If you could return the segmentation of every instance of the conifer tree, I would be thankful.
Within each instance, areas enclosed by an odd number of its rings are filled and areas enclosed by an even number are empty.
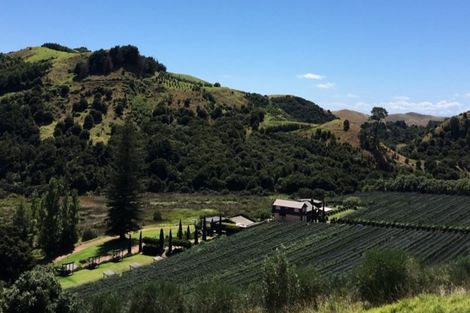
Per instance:
[[[206,218],[204,215],[203,219],[202,232],[202,240],[205,241],[207,240],[207,231],[206,222]]]
[[[168,248],[168,253],[171,254],[172,252],[172,230],[170,229],[169,237]]]
[[[140,178],[142,167],[141,151],[137,132],[132,122],[128,118],[123,127],[116,135],[117,139],[113,151],[113,159],[110,184],[107,194],[109,207],[107,223],[107,233],[110,235],[119,235],[123,240],[127,232],[134,231],[140,229],[139,223],[141,218],[141,203],[139,193],[141,189],[140,182]]]
[[[61,210],[60,199],[63,189],[62,183],[54,178],[50,180],[47,192],[41,203],[40,218],[40,222],[41,228],[39,236],[39,243],[45,254],[47,259],[54,256],[58,253],[60,244],[62,230],[61,215]]]
[[[34,224],[31,209],[25,206],[22,202],[15,210],[14,214],[12,218],[12,225],[17,231],[17,233],[21,240],[28,243],[31,247],[33,245],[34,233]]]
[[[199,241],[198,236],[198,230],[196,227],[194,234],[194,244],[198,244],[198,239]]]
[[[132,237],[130,233],[128,236],[128,254],[131,255],[132,253],[132,246],[133,242],[132,241]]]
[[[190,227],[188,224],[186,234],[186,240],[188,240],[189,242],[190,238]]]
[[[177,234],[177,238],[181,240],[182,238],[183,240],[183,233],[182,222],[180,218],[179,225],[179,226]]]
[[[219,221],[218,225],[217,230],[218,235],[222,235],[222,215],[223,214],[219,213]]]
[[[163,251],[164,249],[165,240],[164,233],[163,229],[161,227],[160,231],[160,235],[159,240],[161,250]]]
[[[60,245],[60,249],[63,253],[72,251],[76,242],[78,241],[78,230],[77,228],[79,220],[78,214],[79,208],[79,201],[77,192],[73,191],[72,195],[72,199],[70,202],[68,193],[64,191],[65,193],[62,202],[61,214],[62,222],[62,229]]]

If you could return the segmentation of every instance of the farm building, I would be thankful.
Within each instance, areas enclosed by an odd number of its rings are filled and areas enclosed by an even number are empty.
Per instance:
[[[235,215],[237,216],[229,217],[222,217],[222,222],[225,223],[229,223],[241,228],[247,228],[258,224],[244,215]],[[220,219],[220,216],[213,216],[209,217],[206,217],[206,225],[209,226],[211,222],[218,223]]]
[[[272,206],[272,212],[274,215],[276,221],[308,221],[312,220],[314,211],[313,210],[313,206],[310,201],[288,200],[276,199]]]

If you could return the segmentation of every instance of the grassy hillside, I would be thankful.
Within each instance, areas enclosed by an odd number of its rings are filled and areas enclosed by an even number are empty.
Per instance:
[[[321,274],[347,273],[357,265],[364,251],[373,247],[393,247],[407,250],[426,263],[444,262],[465,254],[468,250],[470,235],[460,234],[358,226],[295,223],[287,224],[268,223],[232,236],[201,244],[185,252],[167,259],[131,272],[123,273],[122,277],[110,280],[104,280],[91,284],[84,285],[72,290],[84,297],[89,297],[97,294],[109,292],[112,285],[112,291],[125,292],[130,288],[157,278],[183,284],[188,288],[195,282],[213,277],[218,277],[228,284],[247,285],[260,277],[261,265],[265,257],[273,253],[276,248],[284,249],[288,259],[299,266],[314,264]]]

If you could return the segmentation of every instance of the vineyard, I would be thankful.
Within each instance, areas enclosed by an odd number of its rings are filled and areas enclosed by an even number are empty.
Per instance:
[[[195,282],[214,277],[220,278],[225,282],[237,285],[246,285],[259,279],[263,262],[266,256],[272,254],[275,249],[283,247],[286,255],[297,266],[314,265],[321,274],[340,274],[350,272],[358,263],[365,250],[375,247],[384,247],[403,248],[427,264],[446,262],[466,253],[470,242],[470,235],[452,232],[405,230],[406,229],[333,224],[310,224],[298,223],[286,224],[268,223],[232,236],[201,244],[186,252],[131,272],[125,272],[122,277],[103,280],[95,283],[76,287],[73,291],[86,298],[113,290],[124,294],[132,287],[149,281],[165,279],[180,283],[188,289]]]
[[[467,229],[470,224],[470,196],[443,195],[433,194],[378,192],[373,193],[362,193],[357,195],[362,201],[364,205],[365,209],[360,209],[346,216],[347,220],[362,220],[404,223],[418,225],[430,225],[453,226]]]

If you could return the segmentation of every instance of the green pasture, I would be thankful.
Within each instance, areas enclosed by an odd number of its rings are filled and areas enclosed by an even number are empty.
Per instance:
[[[97,280],[103,278],[103,273],[109,270],[113,271],[118,274],[130,270],[130,264],[137,263],[143,265],[149,264],[153,262],[153,257],[149,256],[141,255],[133,255],[135,256],[128,257],[119,262],[110,262],[99,265],[98,268],[92,270],[86,269],[81,270],[74,273],[70,276],[64,277],[59,277],[58,279],[63,288],[68,288],[74,286],[78,286],[82,284],[92,282]]]

